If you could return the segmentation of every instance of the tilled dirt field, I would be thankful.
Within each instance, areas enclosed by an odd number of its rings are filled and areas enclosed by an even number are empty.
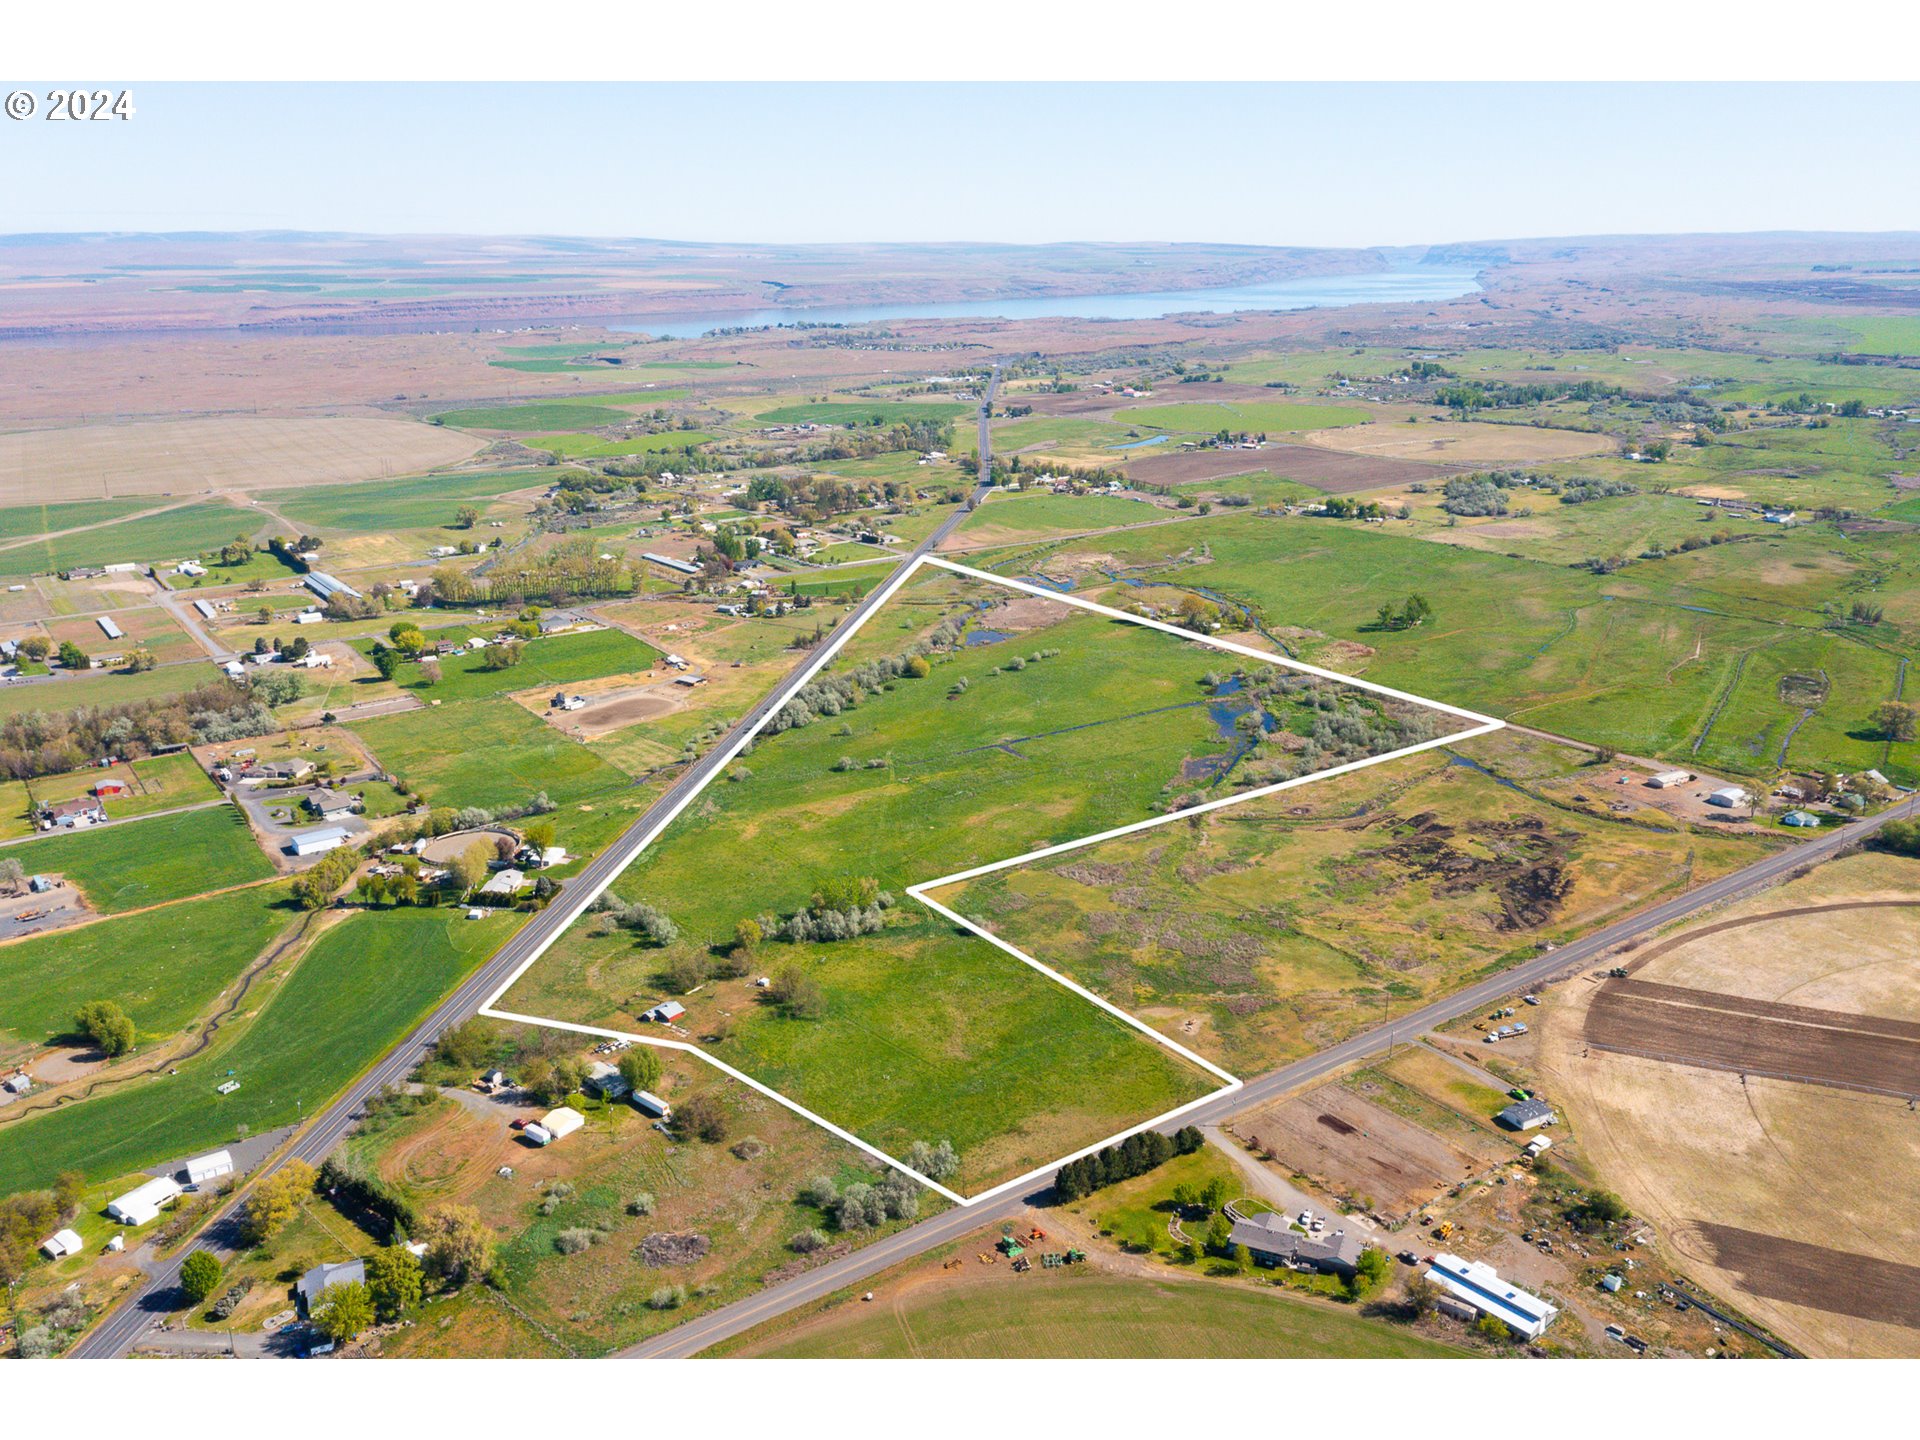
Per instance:
[[[1270,444],[1259,450],[1201,450],[1129,461],[1121,468],[1135,484],[1179,485],[1263,472],[1331,493],[1349,493],[1424,481],[1444,480],[1450,474],[1461,473],[1465,467],[1429,464],[1383,456],[1357,455],[1302,445]]]
[[[1607,982],[1592,999],[1583,1033],[1589,1045],[1656,1060],[1905,1097],[1920,1097],[1920,1025],[1808,1007],[1760,1001],[1626,978]]]
[[[1330,1194],[1367,1195],[1375,1213],[1396,1216],[1408,1213],[1487,1165],[1506,1149],[1492,1142],[1488,1155],[1479,1155],[1357,1095],[1336,1083],[1237,1119],[1235,1131],[1266,1150],[1295,1172],[1309,1177]]]
[[[1920,1330],[1920,1267],[1700,1220],[1690,1228],[1712,1253],[1714,1265],[1738,1275],[1749,1291],[1777,1301]]]

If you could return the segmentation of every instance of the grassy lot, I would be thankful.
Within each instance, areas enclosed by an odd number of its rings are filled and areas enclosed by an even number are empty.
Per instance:
[[[460,428],[520,432],[587,430],[625,422],[633,418],[623,406],[636,406],[669,400],[682,393],[663,391],[648,395],[597,396],[455,410],[432,416],[433,423]]]
[[[285,962],[261,994],[254,1019],[224,1027],[212,1050],[179,1066],[178,1073],[141,1078],[70,1107],[0,1127],[0,1195],[45,1184],[63,1169],[98,1177],[146,1166],[285,1125],[311,1113],[401,1037],[432,1005],[510,934],[517,920],[502,916],[473,923],[453,908],[353,914],[325,933],[297,963]],[[214,1088],[230,1076],[240,1082],[240,1090],[222,1097]]]
[[[133,1020],[142,1048],[173,1035],[206,1010],[214,998],[282,931],[295,922],[281,887],[261,885],[0,945],[0,1054],[13,1045],[38,1045],[69,1030],[77,1007],[97,998],[117,1000]]]
[[[826,424],[851,426],[882,425],[956,419],[973,408],[963,403],[946,401],[874,401],[819,402],[788,405],[760,412],[755,418],[760,424]]]
[[[1177,403],[1123,409],[1116,418],[1122,422],[1178,433],[1214,434],[1223,429],[1233,432],[1270,433],[1313,430],[1367,423],[1371,418],[1368,411],[1357,407],[1297,404],[1280,401],[1245,401],[1230,403]]]
[[[219,799],[221,794],[190,753],[179,752],[103,768],[95,767],[58,776],[42,777],[26,783],[32,807],[44,806],[88,794],[102,781],[114,780],[131,787],[132,795],[109,797],[105,802],[108,814],[116,820],[146,816],[154,812]]]
[[[1826,628],[1824,615],[1783,602],[1824,593],[1847,598],[1836,577],[1814,583],[1785,552],[1751,551],[1743,585],[1708,590],[1688,583],[1697,563],[1690,556],[1636,565],[1611,576],[1436,544],[1381,529],[1305,519],[1219,517],[1097,537],[1085,551],[1117,560],[1134,578],[1207,590],[1247,605],[1270,627],[1298,627],[1310,632],[1293,643],[1301,656],[1424,695],[1638,754],[1686,761],[1749,654],[1786,645],[1789,658],[1811,631],[1831,636],[1832,672],[1864,676],[1867,696],[1831,700],[1834,719],[1801,730],[1791,756],[1799,764],[1857,765],[1861,750],[1849,733],[1891,689],[1890,663],[1914,651],[1911,630],[1883,628],[1876,636]],[[995,564],[1012,572],[1072,573],[1077,546],[1070,542],[1041,551],[1023,550]],[[1381,630],[1373,612],[1414,592],[1427,598],[1435,614],[1412,631]],[[1715,761],[1750,773],[1770,773],[1775,761],[1761,751],[1715,751]],[[1723,713],[1712,729],[1732,721],[1734,735],[1753,735],[1756,716]]]
[[[395,676],[396,684],[419,693],[422,699],[448,704],[489,698],[520,691],[648,670],[659,660],[661,652],[623,631],[605,629],[538,638],[523,645],[521,662],[501,670],[488,669],[484,657],[471,651],[457,658],[441,656],[442,679],[428,685],[416,664],[403,664]],[[484,637],[494,626],[454,626],[428,632],[428,639],[446,638],[463,641],[476,633]],[[374,641],[364,640],[354,644],[363,655],[370,654]]]
[[[210,662],[162,666],[150,671],[135,673],[94,671],[72,676],[64,676],[52,682],[0,686],[0,718],[14,714],[67,711],[84,706],[110,705],[186,691],[217,679],[220,673]]]
[[[524,443],[533,448],[547,450],[566,458],[599,458],[640,454],[675,453],[692,449],[716,439],[712,433],[696,430],[675,430],[620,439],[610,439],[589,434],[531,434],[523,437]]]
[[[996,1278],[992,1285],[914,1290],[886,1306],[850,1305],[789,1337],[779,1330],[725,1353],[798,1359],[853,1358],[977,1359],[1249,1359],[1444,1358],[1462,1353],[1441,1343],[1371,1318],[1286,1297],[1215,1285],[1076,1271]]]
[[[965,539],[985,543],[1019,543],[1054,535],[1173,518],[1174,512],[1128,497],[1108,495],[1078,495],[1024,494],[996,495],[966,518],[957,532]]]
[[[9,857],[20,860],[30,873],[59,874],[80,887],[96,910],[109,914],[155,905],[265,878],[274,873],[237,808],[221,806],[132,821],[118,821],[90,829],[55,833],[7,848]]]
[[[97,529],[0,550],[0,576],[12,577],[121,562],[147,562],[190,557],[243,536],[250,536],[262,527],[261,515],[226,504],[209,503],[188,505],[142,519],[123,521]]]
[[[0,542],[44,535],[51,532],[104,523],[167,503],[164,499],[138,497],[50,504],[19,504],[0,507]]]
[[[1618,916],[1753,862],[1779,842],[1688,831],[1651,809],[1618,814],[1611,805],[1627,802],[1610,768],[1561,768],[1555,757],[1581,754],[1505,731],[1459,747],[1483,769],[1451,762],[1445,753],[1416,756],[1211,815],[1197,824],[1152,831],[967,883],[939,899],[1232,1071],[1250,1075],[1326,1046],[1387,1015],[1402,1012]]]
[[[434,475],[394,481],[318,487],[276,492],[273,505],[289,519],[317,529],[378,532],[452,525],[455,510],[470,502],[485,512],[487,502],[506,492],[551,484],[564,478],[567,473],[545,469],[534,471]]]
[[[567,738],[510,700],[487,699],[369,719],[351,727],[390,772],[400,776],[437,806],[498,808],[524,802],[542,790],[558,805],[570,806],[632,788],[630,779],[582,745]]]
[[[573,929],[506,1002],[522,1012],[621,1026],[659,995],[664,964],[727,944],[739,918],[796,911],[823,881],[867,874],[896,894],[913,881],[1153,814],[1187,758],[1222,747],[1198,685],[1219,654],[1132,626],[1075,615],[1016,641],[970,648],[943,659],[928,680],[906,680],[837,717],[762,740],[729,780],[713,785],[617,883],[618,894],[664,907],[682,929],[677,945],[651,951],[593,921]],[[714,982],[696,1003],[696,1027],[731,1017],[713,1052],[888,1149],[944,1135],[962,1151],[967,1186],[1028,1167],[1213,1087],[1061,987],[904,903],[881,934],[835,944],[770,944],[756,963],[766,971],[801,965],[826,994],[821,1018],[793,1021],[759,1001],[747,980]],[[973,592],[943,576],[911,587],[857,637],[843,663],[896,650]],[[1004,662],[1044,647],[1061,652],[1013,672]],[[778,865],[740,864],[739,856],[778,852]],[[970,687],[956,700],[946,694],[963,677]]]

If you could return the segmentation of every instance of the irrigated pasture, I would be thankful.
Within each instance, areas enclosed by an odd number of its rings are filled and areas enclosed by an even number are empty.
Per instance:
[[[1175,403],[1123,409],[1114,417],[1121,423],[1136,424],[1177,433],[1212,434],[1225,430],[1234,433],[1272,433],[1319,430],[1330,427],[1367,425],[1371,418],[1367,410],[1357,407],[1289,403],[1284,401],[1250,400],[1233,403]]]
[[[1080,614],[1054,602],[1021,599],[1015,616],[1004,592],[936,574],[885,606],[827,673],[847,676],[864,662],[900,653],[952,616],[967,616],[980,643],[934,650],[928,675],[881,678],[853,702],[816,686],[806,723],[763,738],[614,883],[621,900],[656,905],[677,922],[678,939],[652,948],[598,917],[576,926],[500,1002],[502,1010],[633,1029],[641,1012],[702,976],[685,1028],[722,1058],[895,1154],[919,1139],[951,1139],[963,1156],[960,1183],[970,1190],[1017,1173],[1213,1088],[1214,1083],[1077,996],[903,900],[859,939],[774,939],[795,913],[826,903],[814,894],[864,877],[895,897],[916,881],[1161,813],[1172,799],[1255,761],[1236,719],[1247,703],[1223,693],[1221,652],[1133,625]],[[707,974],[743,920],[757,919],[767,938],[741,960],[744,975]],[[818,1006],[788,1004],[751,984],[751,976],[789,971],[820,994]],[[1279,698],[1276,735],[1305,717]],[[777,865],[742,858],[778,854]]]
[[[74,1169],[92,1179],[113,1176],[292,1123],[309,1114],[402,1036],[425,1011],[511,933],[515,917],[469,921],[460,907],[351,915],[324,933],[298,961],[285,961],[249,995],[249,1009],[224,1023],[212,1048],[168,1073],[138,1077],[84,1101],[0,1127],[0,1195],[47,1184],[61,1171]],[[238,1090],[222,1096],[215,1088],[231,1077]]]
[[[1457,469],[1389,457],[1352,455],[1313,445],[1270,443],[1255,451],[1234,448],[1204,449],[1169,456],[1142,452],[1145,458],[1126,460],[1122,467],[1131,480],[1144,486],[1182,485],[1262,472],[1328,493],[1345,494],[1419,482],[1438,484]]]
[[[79,887],[95,910],[109,914],[156,905],[268,877],[274,873],[239,811],[229,804],[140,819],[114,822],[83,830],[58,832],[7,848],[6,854],[34,873],[58,874]]]
[[[1606,435],[1521,425],[1421,421],[1416,423],[1380,423],[1368,426],[1317,429],[1301,437],[1307,443],[1354,454],[1453,465],[1489,465],[1543,462],[1613,452],[1618,444]]]
[[[274,418],[250,416],[192,419],[16,432],[0,436],[0,469],[28,493],[50,501],[95,499],[133,495],[186,495],[274,489],[385,478],[457,463],[477,451],[480,442],[454,431],[389,417]]]

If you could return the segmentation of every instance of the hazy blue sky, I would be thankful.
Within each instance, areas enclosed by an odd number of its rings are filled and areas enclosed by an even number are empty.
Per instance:
[[[1272,244],[1393,244],[1584,233],[1780,229],[1920,229],[1920,191],[1904,173],[1920,105],[1920,86],[1311,85],[813,86],[726,85],[342,86],[135,85],[136,117],[117,123],[0,122],[0,231],[278,228],[643,236],[715,240],[1204,240]]]

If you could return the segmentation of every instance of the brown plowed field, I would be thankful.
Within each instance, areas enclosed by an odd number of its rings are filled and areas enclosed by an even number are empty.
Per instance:
[[[1129,479],[1140,484],[1178,485],[1264,472],[1332,493],[1347,493],[1443,479],[1465,467],[1435,465],[1380,456],[1366,456],[1301,445],[1269,444],[1261,450],[1204,450],[1132,460],[1122,467]]]
[[[1890,1020],[1630,980],[1607,981],[1588,1008],[1584,1034],[1589,1045],[1657,1060],[1906,1097],[1920,1096],[1920,1026]]]
[[[1920,1330],[1920,1267],[1834,1249],[1706,1221],[1694,1221],[1690,1228],[1712,1253],[1715,1266],[1738,1275],[1748,1291],[1773,1300]]]

